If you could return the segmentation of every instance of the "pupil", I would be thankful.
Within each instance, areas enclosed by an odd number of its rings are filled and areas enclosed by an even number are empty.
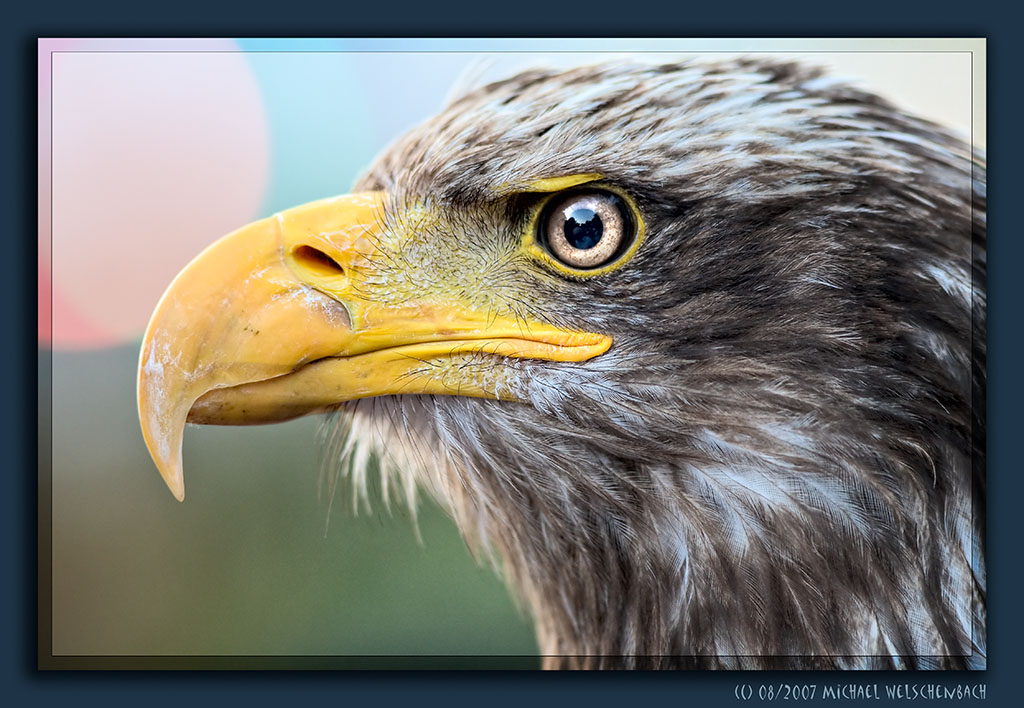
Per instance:
[[[563,228],[566,239],[573,248],[581,250],[586,250],[594,247],[599,243],[603,234],[603,224],[600,218],[594,211],[584,208],[578,208],[573,210],[566,220]]]

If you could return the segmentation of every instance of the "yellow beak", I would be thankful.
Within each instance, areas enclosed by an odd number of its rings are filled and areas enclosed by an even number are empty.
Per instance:
[[[452,394],[511,399],[512,394],[484,381],[438,376],[438,363],[468,352],[578,363],[607,351],[612,339],[606,335],[568,331],[545,324],[473,310],[456,301],[427,299],[398,303],[357,276],[374,268],[382,226],[383,194],[370,192],[322,200],[290,209],[239,229],[210,246],[178,275],[161,299],[146,330],[140,355],[137,402],[144,439],[161,475],[177,499],[183,500],[182,445],[185,422],[212,424],[247,424],[283,421],[358,398],[397,394]]]

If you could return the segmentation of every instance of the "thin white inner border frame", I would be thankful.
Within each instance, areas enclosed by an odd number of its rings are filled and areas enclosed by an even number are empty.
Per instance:
[[[123,52],[296,53],[432,53],[511,54],[566,54],[587,53],[615,55],[665,53],[692,54],[903,53],[971,53],[971,124],[969,137],[973,146],[978,146],[977,126],[985,126],[987,118],[986,38],[698,38],[543,38],[212,38],[38,38],[37,51],[39,77],[51,75],[53,53]],[[52,192],[51,181],[52,78],[44,90],[43,81],[38,83],[38,210],[40,229],[38,235],[40,264],[49,263],[52,274],[52,232],[42,224],[51,225]],[[52,329],[52,311],[39,306],[39,325]],[[247,42],[236,49],[209,49],[211,42]],[[52,359],[47,369],[40,368],[39,392],[43,390],[43,377],[52,378]],[[40,435],[47,434],[52,447],[52,421],[47,421],[46,430],[40,424]],[[39,522],[52,524],[52,496],[47,513]],[[47,470],[51,479],[46,480],[47,491],[52,495],[52,471]],[[44,144],[49,148],[49,159],[44,160]]]

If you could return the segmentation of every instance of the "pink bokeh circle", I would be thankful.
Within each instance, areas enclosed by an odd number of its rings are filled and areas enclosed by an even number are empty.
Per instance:
[[[220,52],[64,52],[52,54],[52,273],[45,262],[40,263],[40,284],[52,280],[53,346],[57,348],[95,347],[130,341],[140,336],[162,292],[181,268],[215,239],[258,217],[268,182],[270,153],[268,124],[259,87],[245,59],[234,44],[226,41]]]

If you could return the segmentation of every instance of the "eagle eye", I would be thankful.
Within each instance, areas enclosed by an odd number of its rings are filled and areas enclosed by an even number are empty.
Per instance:
[[[635,237],[633,223],[626,205],[617,194],[601,190],[574,191],[556,197],[549,202],[539,221],[539,239],[551,255],[563,264],[574,269],[592,269],[604,266],[623,254],[632,243]]]

